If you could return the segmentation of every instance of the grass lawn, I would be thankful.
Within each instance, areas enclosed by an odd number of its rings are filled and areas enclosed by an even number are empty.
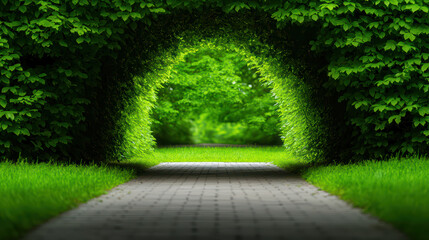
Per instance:
[[[38,164],[2,162],[0,165],[0,239],[14,239],[19,238],[22,234],[48,219],[74,207],[81,203],[104,193],[113,187],[129,180],[136,176],[135,171],[129,169],[116,167],[98,166],[62,165],[44,163]]]
[[[407,158],[405,159],[392,159],[388,161],[367,161],[356,164],[327,166],[311,168],[305,171],[303,176],[308,181],[326,191],[334,194],[351,203],[355,206],[359,207],[385,221],[390,223],[413,239],[429,239],[429,159],[417,158]]]
[[[275,163],[288,162],[292,164],[298,162],[280,147],[250,147],[242,148],[222,147],[218,148],[200,147],[181,147],[179,148],[159,148],[151,155],[143,159],[133,161],[138,162],[142,162],[146,164],[154,165],[163,162],[273,162]]]
[[[155,165],[161,162],[269,162],[288,169],[299,165],[303,171],[304,178],[322,189],[337,195],[357,206],[362,208],[383,220],[391,223],[414,239],[427,239],[429,222],[429,160],[413,158],[380,162],[368,161],[358,164],[323,166],[304,168],[299,162],[280,147],[242,148],[188,148],[164,148],[156,149],[154,153],[144,158],[134,159],[128,163],[100,166],[92,166],[20,163],[16,164],[6,162],[0,163],[0,239],[16,239],[28,230],[54,216],[94,197],[104,193],[108,189],[125,182],[137,176],[139,169]]]

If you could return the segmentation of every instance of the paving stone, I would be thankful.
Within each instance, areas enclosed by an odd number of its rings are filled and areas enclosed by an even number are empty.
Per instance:
[[[352,207],[345,202],[309,184],[297,176],[291,174],[269,163],[162,163],[148,170],[143,176],[112,189],[109,193],[94,199],[49,221],[28,234],[24,239],[57,240],[89,239],[93,240],[142,239],[172,239],[176,240],[195,239],[219,239],[223,240],[258,239],[268,240],[277,239],[404,239],[407,238],[389,225]]]

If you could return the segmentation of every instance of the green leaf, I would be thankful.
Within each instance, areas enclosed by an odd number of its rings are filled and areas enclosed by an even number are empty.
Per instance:
[[[412,46],[407,44],[403,44],[402,46],[403,52],[404,50],[407,54],[413,47]]]
[[[21,6],[18,8],[20,12],[21,11],[23,13],[25,13],[27,11],[27,7],[25,6]]]
[[[67,47],[68,47],[68,44],[63,40],[61,40],[58,42],[60,46]]]
[[[21,131],[22,134],[25,135],[30,136],[30,133],[28,129],[24,128],[22,128]]]
[[[76,42],[79,44],[83,43],[85,39],[84,37],[78,37],[80,38],[76,39]]]
[[[392,40],[388,40],[386,43],[385,47],[383,48],[386,50],[395,50],[396,48],[396,42]]]
[[[410,33],[406,33],[405,35],[404,33],[404,38],[405,40],[409,39],[410,41],[414,41],[416,38],[414,34]]]
[[[385,109],[386,111],[386,107],[385,105],[375,104],[374,103],[373,108],[374,112],[378,112],[376,111],[383,112]]]
[[[364,105],[362,106],[367,106],[368,105],[368,101],[358,101],[360,102],[355,102],[354,104],[356,109],[357,109],[361,106]]]
[[[8,111],[6,111],[5,114],[6,118],[12,120],[16,119],[15,118],[14,114],[12,112]]]
[[[7,93],[10,89],[10,87],[3,87],[1,91],[1,93]]]
[[[55,25],[55,24],[51,22],[46,19],[45,19],[38,21],[38,24],[44,27],[50,28],[51,27]]]
[[[407,146],[404,148],[406,152],[411,153],[411,154],[414,153],[414,148],[411,146]]]
[[[404,8],[407,9],[408,9],[412,11],[413,13],[419,10],[420,8],[420,6],[416,4],[411,4],[413,5],[408,5]]]
[[[427,121],[423,118],[415,118],[414,117],[413,122],[414,127],[416,127],[420,125],[425,126],[426,122]]]
[[[420,116],[424,116],[428,114],[429,114],[429,107],[422,107],[418,109],[418,111]]]
[[[150,12],[157,13],[164,13],[167,11],[163,8],[150,8]]]
[[[389,118],[388,120],[389,124],[393,122],[393,119],[398,125],[401,121],[401,116],[399,115],[394,115],[390,117]]]
[[[330,3],[328,4],[323,4],[321,5],[321,9],[325,9],[326,8],[330,10],[331,11],[335,8],[339,6],[336,4]]]
[[[11,22],[5,22],[4,24],[9,27],[13,28],[21,25],[21,22],[19,21],[15,21]]]
[[[6,108],[7,104],[7,100],[5,99],[0,99],[0,105],[1,107]]]
[[[67,69],[69,70],[65,70],[65,73],[67,77],[68,77],[72,76],[73,72],[74,71]]]
[[[10,132],[13,132],[15,135],[19,136],[21,134],[21,130],[17,128],[14,129]]]
[[[339,72],[336,71],[332,72],[331,70],[330,74],[333,79],[338,79],[340,75]]]

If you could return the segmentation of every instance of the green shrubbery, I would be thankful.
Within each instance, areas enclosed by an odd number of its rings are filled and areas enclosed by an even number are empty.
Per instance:
[[[157,66],[156,57],[172,54],[172,60],[183,41],[189,41],[185,33],[198,36],[194,39],[212,39],[222,34],[231,35],[238,46],[246,45],[261,73],[272,86],[280,104],[286,146],[310,159],[319,156],[334,156],[337,147],[346,142],[354,147],[348,150],[368,156],[376,156],[399,152],[427,152],[429,140],[429,84],[428,3],[422,0],[412,1],[405,0],[363,1],[316,0],[283,2],[211,0],[167,1],[116,1],[2,0],[0,4],[0,80],[1,84],[0,107],[0,151],[5,158],[16,158],[20,154],[41,158],[52,157],[95,158],[102,159],[114,152],[121,156],[131,143],[129,133],[139,131],[144,137],[137,146],[146,146],[140,150],[150,149],[150,134],[147,130],[148,118],[143,118],[154,99],[143,94],[138,102],[137,95],[153,91],[161,81],[147,76],[169,73],[163,66]],[[137,116],[135,103],[140,102],[148,105],[140,105],[143,115]],[[131,129],[132,121],[138,122],[142,128]],[[270,51],[261,53],[260,44]],[[147,89],[141,93],[136,83]],[[341,105],[332,100],[339,98]],[[160,67],[166,72],[159,72]]]

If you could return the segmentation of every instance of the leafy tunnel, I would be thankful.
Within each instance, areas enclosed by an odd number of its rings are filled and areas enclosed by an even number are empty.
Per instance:
[[[278,31],[274,22],[267,15],[243,14],[227,15],[214,11],[210,17],[197,15],[170,15],[155,23],[147,30],[136,28],[137,34],[123,46],[131,46],[121,50],[123,56],[105,64],[104,77],[103,82],[108,82],[113,84],[102,89],[101,96],[115,96],[119,98],[112,101],[112,106],[105,104],[104,98],[98,106],[103,106],[103,112],[96,115],[108,117],[93,124],[98,126],[101,121],[117,128],[110,136],[106,134],[105,129],[114,128],[106,126],[98,129],[102,130],[95,139],[106,139],[97,149],[107,146],[113,147],[105,151],[114,159],[139,157],[150,151],[155,142],[150,130],[151,123],[149,115],[156,101],[156,94],[163,85],[169,81],[173,67],[183,61],[186,56],[204,48],[223,52],[230,51],[241,55],[248,65],[262,75],[261,80],[269,86],[279,106],[282,139],[285,147],[304,160],[329,159],[338,154],[340,149],[346,149],[344,137],[340,135],[343,120],[344,106],[337,102],[335,94],[328,94],[323,85],[326,81],[326,74],[318,73],[324,71],[326,60],[316,54],[310,53],[309,44],[312,28],[304,30],[298,27],[291,26]],[[162,36],[155,36],[156,44],[145,41],[145,36],[149,33],[162,33]],[[276,46],[276,42],[291,42],[284,47]],[[310,62],[321,62],[321,65],[309,64]],[[142,56],[137,57],[133,54],[143,52]],[[125,73],[129,74],[125,79],[120,76]],[[112,109],[122,109],[113,113]],[[122,78],[119,82],[116,78]]]
[[[425,15],[429,10],[423,1],[418,1],[411,7],[388,1],[286,1],[185,1],[56,1],[26,2],[5,0],[0,2],[0,63],[1,75],[0,116],[1,120],[0,149],[3,159],[16,159],[21,156],[42,159],[54,158],[99,161],[128,158],[149,151],[153,143],[148,115],[154,103],[156,92],[169,77],[171,68],[190,52],[202,46],[238,52],[260,74],[276,96],[280,109],[280,118],[284,146],[297,155],[308,160],[345,159],[349,156],[364,157],[376,157],[398,153],[426,152],[429,145],[428,59],[428,19]]]
[[[183,61],[173,67],[169,80],[158,90],[156,101],[151,113],[151,130],[158,146],[201,144],[220,144],[261,145],[270,146],[283,144],[280,137],[278,106],[270,89],[267,82],[262,82],[256,69],[252,69],[242,57],[237,52],[216,50],[205,47],[186,55]]]

